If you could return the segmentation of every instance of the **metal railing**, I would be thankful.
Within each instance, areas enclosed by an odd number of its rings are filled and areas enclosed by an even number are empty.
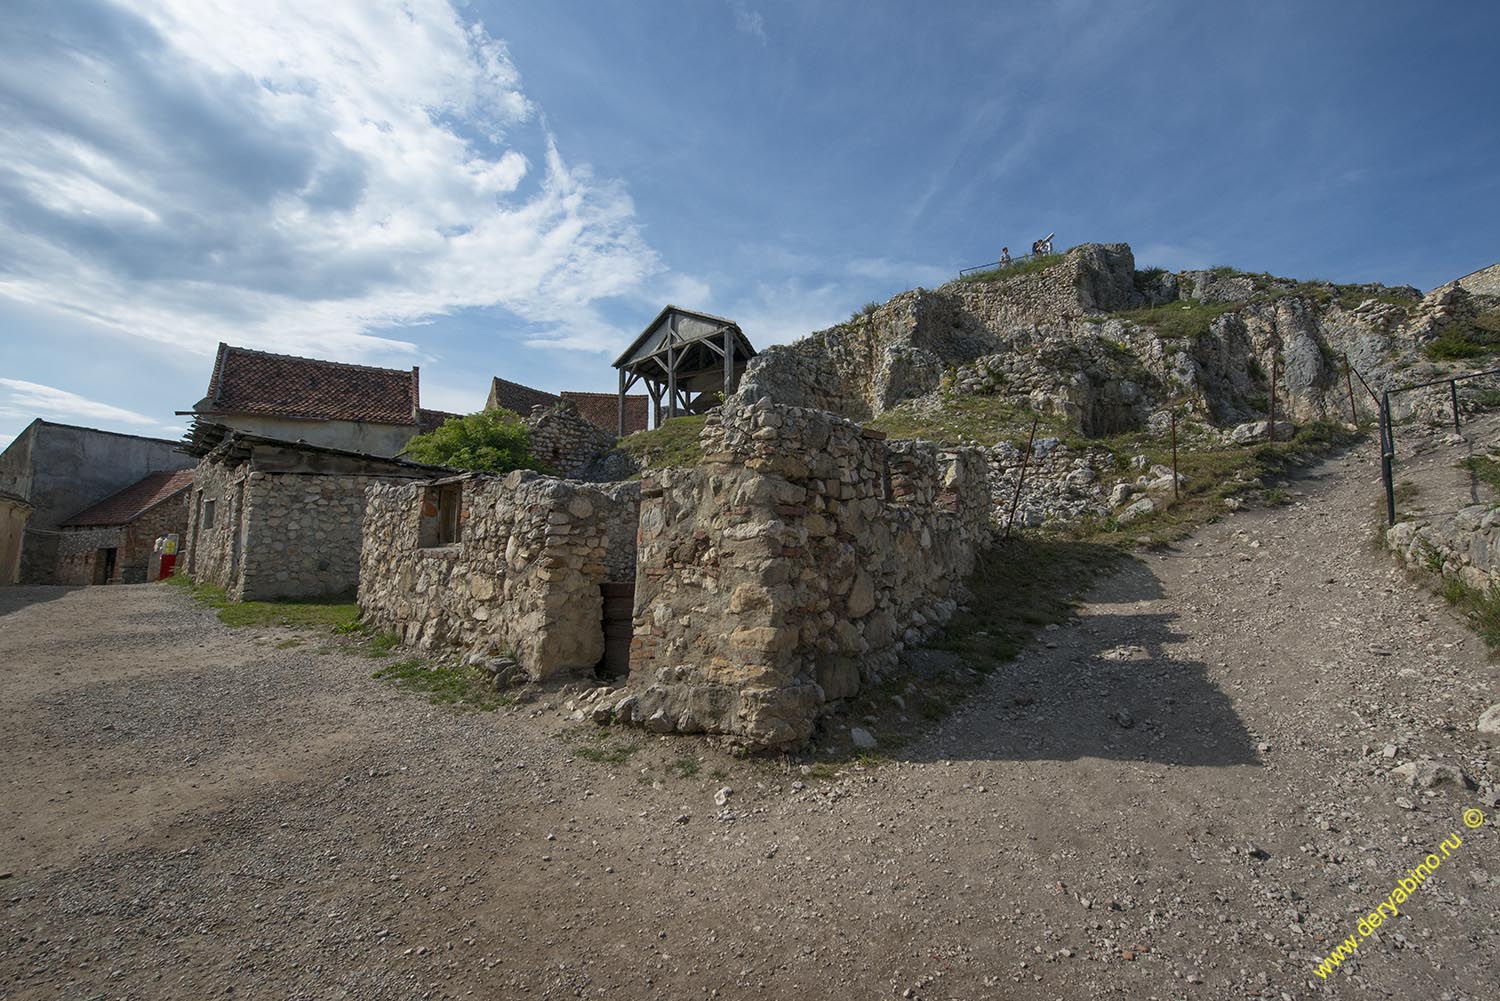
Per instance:
[[[1500,368],[1424,381],[1384,391],[1378,401],[1378,408],[1381,454],[1381,472],[1386,504],[1388,525],[1394,525],[1396,521],[1394,474],[1395,444],[1390,400],[1392,396],[1407,392],[1441,385],[1445,383],[1449,385],[1454,428],[1455,432],[1461,432],[1461,419],[1457,389],[1457,382],[1478,378],[1500,375]]]
[[[1007,268],[1043,259],[1047,257],[1056,256],[1055,253],[1028,254],[1012,258],[1011,260],[1004,262],[999,261],[977,266],[961,269],[959,273],[960,278],[979,273]]]

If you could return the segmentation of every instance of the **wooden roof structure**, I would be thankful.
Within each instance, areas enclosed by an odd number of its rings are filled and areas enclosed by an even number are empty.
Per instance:
[[[745,365],[757,352],[733,320],[668,304],[613,364],[619,372],[619,433],[624,431],[626,392],[637,382],[643,383],[653,403],[653,426],[661,426],[663,402],[666,408],[665,418],[705,411],[733,393]]]

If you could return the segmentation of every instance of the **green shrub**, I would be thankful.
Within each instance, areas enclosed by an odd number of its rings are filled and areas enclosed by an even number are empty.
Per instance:
[[[450,419],[434,431],[413,437],[404,450],[405,455],[419,462],[459,469],[503,474],[518,469],[543,469],[530,452],[529,431],[519,415],[507,410],[495,409]]]
[[[1168,339],[1188,339],[1207,334],[1213,321],[1220,316],[1239,308],[1235,303],[1201,303],[1194,301],[1179,301],[1151,307],[1118,312],[1113,314],[1121,319],[1138,324],[1153,327],[1160,337]]]

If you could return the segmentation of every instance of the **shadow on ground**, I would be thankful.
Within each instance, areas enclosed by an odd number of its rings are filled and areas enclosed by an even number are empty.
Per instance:
[[[976,575],[976,594],[970,611],[954,633],[925,650],[911,652],[899,677],[866,691],[847,715],[831,719],[816,756],[822,760],[848,759],[857,753],[848,745],[846,725],[863,726],[879,737],[879,755],[900,760],[1067,760],[1094,757],[1196,766],[1259,764],[1253,741],[1227,695],[1210,679],[1206,663],[1173,656],[1173,647],[1187,638],[1172,627],[1177,615],[1151,607],[1165,593],[1153,570],[1141,560],[1085,543],[1031,542],[988,554]],[[1076,621],[1071,619],[1079,605],[1094,610]]]
[[[18,585],[14,586],[0,587],[0,616],[8,615],[32,605],[59,599],[72,592],[82,589],[77,586],[50,586]]]

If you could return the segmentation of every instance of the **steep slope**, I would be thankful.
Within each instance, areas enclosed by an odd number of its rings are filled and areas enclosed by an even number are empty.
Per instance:
[[[1343,356],[1376,388],[1421,378],[1432,369],[1422,350],[1453,330],[1466,330],[1476,322],[1482,303],[1454,284],[1424,297],[1414,288],[1303,282],[1224,269],[1185,272],[1139,271],[1127,244],[1089,244],[1074,248],[1042,271],[1007,273],[902,293],[885,304],[789,345],[769,347],[748,367],[738,395],[824,409],[862,421],[950,386],[963,393],[1004,395],[1093,436],[1142,428],[1165,406],[1220,427],[1266,415],[1274,362],[1278,411],[1298,421],[1347,417],[1349,406]]]

